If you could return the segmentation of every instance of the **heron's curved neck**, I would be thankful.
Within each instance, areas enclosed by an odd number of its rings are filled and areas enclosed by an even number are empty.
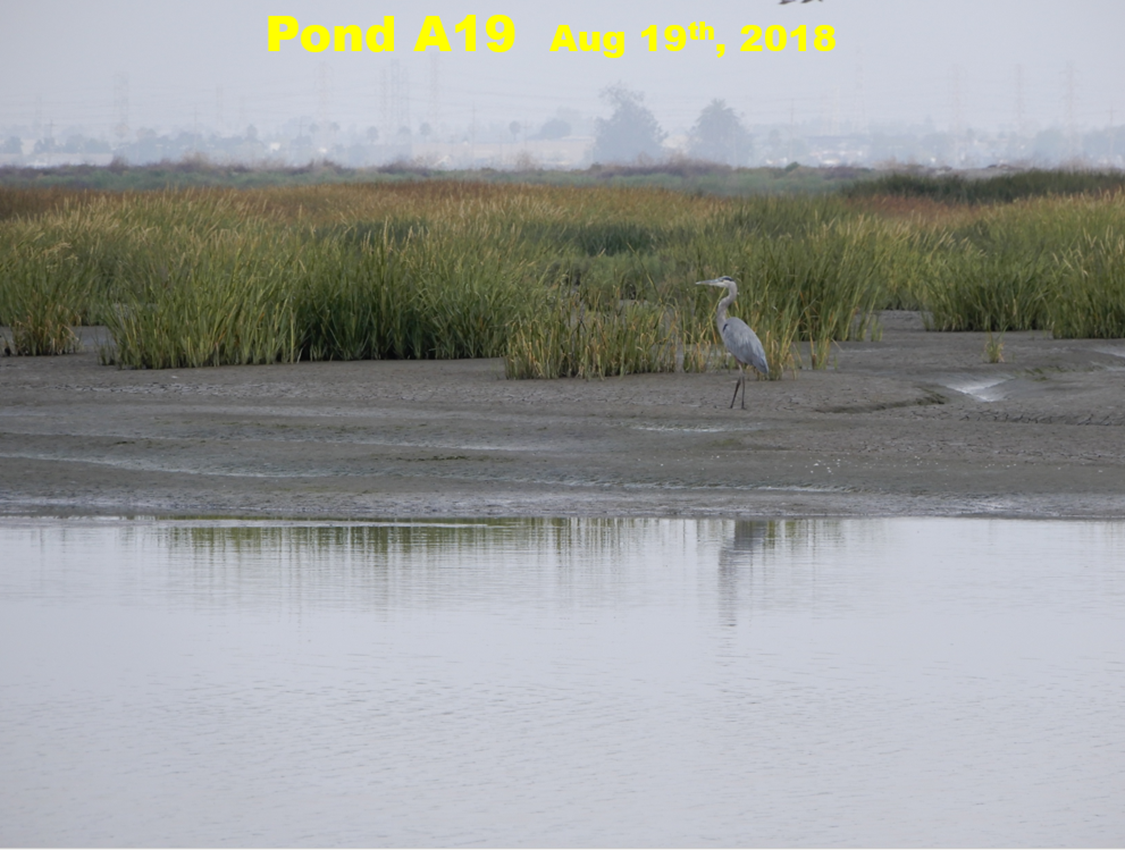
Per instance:
[[[733,282],[726,282],[725,285],[728,293],[725,297],[721,299],[717,307],[717,323],[720,329],[720,331],[727,318],[727,310],[736,298],[738,294],[737,285]]]

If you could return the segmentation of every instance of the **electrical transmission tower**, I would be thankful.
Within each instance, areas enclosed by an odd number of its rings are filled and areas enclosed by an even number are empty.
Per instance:
[[[321,61],[318,66],[316,80],[317,110],[317,122],[319,129],[318,135],[329,146],[335,142],[335,135],[331,120],[332,94],[332,73],[331,68],[327,62]]]
[[[1021,138],[1026,134],[1026,127],[1023,68],[1022,64],[1017,64],[1015,69],[1016,85],[1016,102],[1015,106],[1016,118],[1016,133]]]
[[[1067,61],[1064,73],[1064,97],[1066,113],[1067,133],[1067,160],[1073,160],[1077,154],[1077,134],[1075,118],[1076,85],[1075,76],[1075,67],[1073,61]]]
[[[964,159],[964,137],[965,131],[963,113],[961,77],[961,69],[960,65],[954,65],[951,71],[951,106],[952,110],[951,127],[951,133],[954,138],[954,149],[955,165],[961,165]]]
[[[225,134],[224,98],[224,91],[222,86],[216,86],[216,125],[217,133],[221,136]]]
[[[125,143],[129,133],[129,78],[127,73],[117,73],[114,78],[114,111],[116,120],[113,130],[119,145]]]
[[[855,77],[855,86],[853,115],[854,125],[853,132],[865,133],[868,129],[864,85],[864,72],[862,51],[859,51],[857,59]]]
[[[440,59],[440,53],[436,51],[430,54],[429,93],[429,120],[436,131],[441,119]]]
[[[410,131],[409,79],[407,71],[402,67],[397,59],[392,59],[382,73],[382,89],[381,106],[383,125],[388,128],[389,137],[396,140],[401,136],[408,136]],[[401,132],[405,129],[406,133]]]

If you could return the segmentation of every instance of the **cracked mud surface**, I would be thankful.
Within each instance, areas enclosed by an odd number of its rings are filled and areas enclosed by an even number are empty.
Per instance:
[[[0,514],[324,517],[345,518],[506,515],[735,516],[979,515],[1066,517],[1125,517],[1125,340],[1054,340],[1040,333],[1006,333],[1003,364],[983,363],[985,334],[926,333],[916,314],[887,313],[881,341],[845,344],[833,350],[836,368],[800,372],[797,380],[749,383],[745,410],[727,408],[738,372],[634,376],[604,380],[506,381],[500,361],[374,361],[153,371],[120,370],[100,365],[92,343],[84,353],[53,358],[0,357]]]

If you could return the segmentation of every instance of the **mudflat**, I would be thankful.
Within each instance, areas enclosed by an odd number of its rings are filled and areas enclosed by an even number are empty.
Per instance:
[[[916,313],[884,313],[882,339],[833,347],[833,366],[777,381],[749,381],[745,410],[729,406],[738,372],[638,375],[602,380],[506,381],[500,360],[330,362],[157,371],[125,370],[100,365],[95,349],[98,329],[84,329],[85,351],[64,357],[0,357],[0,514],[224,516],[358,519],[432,517],[609,515],[767,517],[937,515],[1125,518],[1125,340],[1056,340],[1043,333],[1005,333],[1002,363],[985,363],[986,334],[926,332]]]

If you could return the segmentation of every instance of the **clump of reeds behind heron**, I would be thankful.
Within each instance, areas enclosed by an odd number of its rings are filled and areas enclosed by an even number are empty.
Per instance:
[[[103,358],[122,367],[150,368],[371,358],[505,357],[509,377],[606,376],[648,371],[703,370],[730,364],[714,328],[715,293],[691,283],[728,274],[741,283],[731,314],[745,319],[763,340],[774,379],[830,364],[833,343],[876,336],[881,308],[921,309],[933,329],[994,331],[1043,329],[1060,336],[1125,337],[1125,198],[1119,193],[966,204],[951,215],[935,215],[933,199],[919,216],[907,206],[834,196],[731,198],[642,189],[433,181],[379,184],[87,194],[0,189],[0,319],[21,354],[59,353],[74,349],[74,324],[106,324],[112,337]]]

